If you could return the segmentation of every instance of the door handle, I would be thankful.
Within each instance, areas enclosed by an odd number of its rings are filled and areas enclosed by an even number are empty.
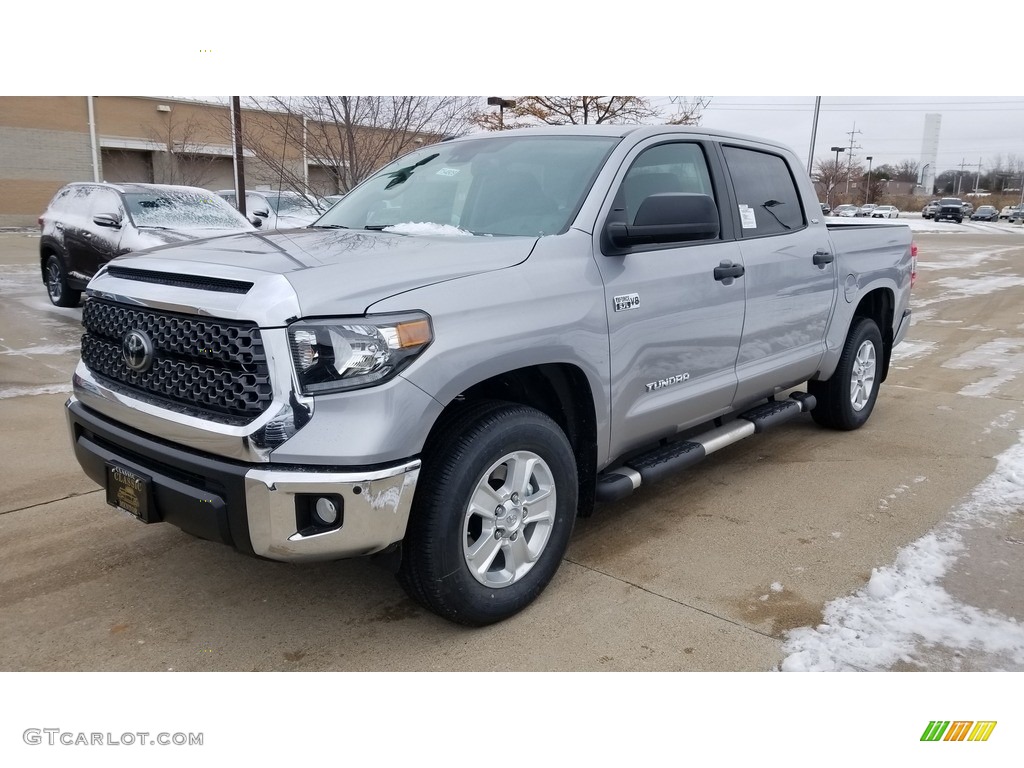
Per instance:
[[[731,285],[734,279],[744,275],[745,269],[743,265],[739,264],[734,264],[729,261],[722,261],[718,267],[714,268],[714,279],[721,282],[725,285]]]
[[[823,269],[828,264],[834,262],[834,256],[831,252],[823,250],[819,250],[814,253],[812,261],[814,265],[818,266]]]

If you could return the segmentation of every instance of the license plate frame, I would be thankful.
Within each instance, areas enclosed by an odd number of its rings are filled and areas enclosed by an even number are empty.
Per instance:
[[[109,505],[122,510],[144,522],[149,523],[152,509],[152,478],[116,462],[106,462],[106,500]]]

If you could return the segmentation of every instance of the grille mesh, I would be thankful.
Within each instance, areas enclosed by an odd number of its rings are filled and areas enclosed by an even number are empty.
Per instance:
[[[82,360],[93,373],[130,389],[209,413],[250,420],[264,411],[272,401],[269,370],[259,330],[256,324],[182,315],[132,307],[100,299],[89,299],[83,309]],[[130,330],[141,330],[153,341],[153,364],[140,374],[129,368],[122,355],[122,340]]]

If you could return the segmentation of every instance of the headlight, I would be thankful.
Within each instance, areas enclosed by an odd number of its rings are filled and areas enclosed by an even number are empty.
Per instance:
[[[390,378],[407,365],[433,341],[430,319],[425,313],[415,312],[400,315],[300,321],[289,326],[289,339],[293,361],[302,393],[307,395],[368,387]]]

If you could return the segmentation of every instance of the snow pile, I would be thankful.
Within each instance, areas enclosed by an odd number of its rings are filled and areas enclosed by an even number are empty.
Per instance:
[[[411,235],[459,236],[473,236],[472,233],[451,225],[425,222],[407,222],[385,227],[383,232]]]
[[[780,667],[784,671],[878,670],[887,668],[899,661],[914,663],[917,644],[1005,655],[1015,663],[1024,665],[1024,626],[993,611],[985,612],[954,599],[939,583],[965,547],[959,531],[979,525],[990,525],[1024,507],[1024,431],[1019,431],[1019,442],[998,457],[996,471],[975,488],[970,498],[953,512],[951,519],[900,551],[893,566],[874,569],[867,585],[853,595],[837,599],[825,607],[824,623],[815,628],[802,628],[790,631],[782,649],[787,655]]]

